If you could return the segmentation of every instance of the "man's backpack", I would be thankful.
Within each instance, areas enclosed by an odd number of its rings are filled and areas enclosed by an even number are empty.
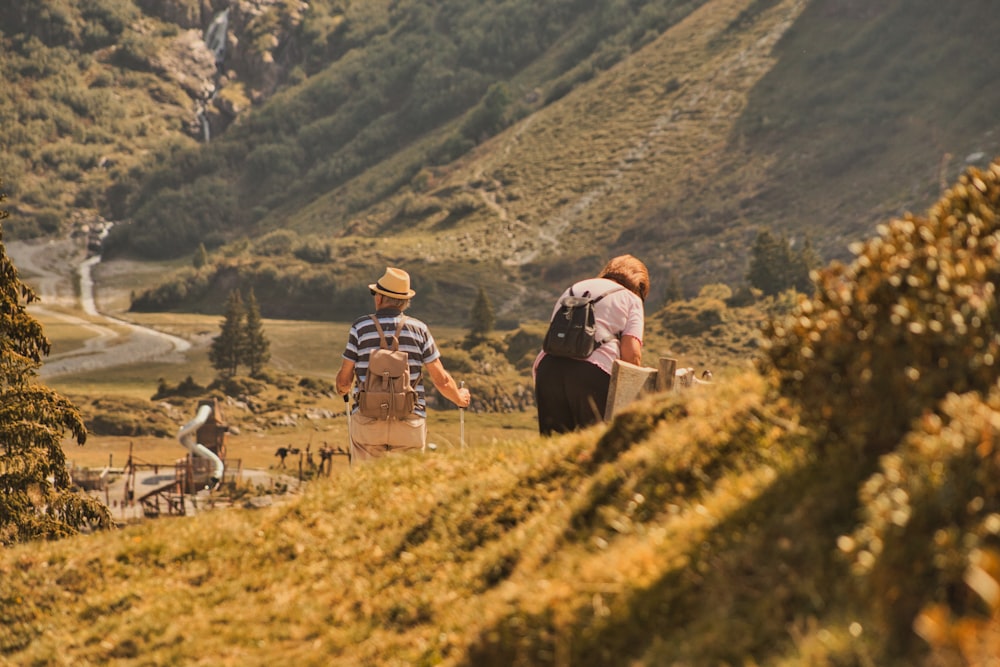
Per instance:
[[[388,345],[385,335],[376,315],[371,315],[380,337],[380,347],[370,353],[368,366],[364,382],[359,391],[358,399],[359,411],[363,416],[380,420],[412,418],[417,402],[417,392],[411,383],[408,356],[406,352],[399,350],[399,333],[403,328],[406,316],[401,316],[399,324],[393,334],[391,349]]]
[[[550,324],[543,343],[543,351],[547,354],[578,359],[587,359],[598,347],[618,337],[614,333],[601,341],[596,340],[596,320],[593,306],[607,295],[626,288],[622,287],[613,288],[596,297],[591,298],[589,290],[578,296],[574,295],[572,286],[568,295],[562,298],[557,311]]]

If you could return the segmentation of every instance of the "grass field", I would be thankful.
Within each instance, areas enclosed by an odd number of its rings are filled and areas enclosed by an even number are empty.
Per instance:
[[[304,450],[309,445],[315,453],[325,442],[334,447],[347,447],[346,417],[340,413],[333,419],[319,420],[294,427],[281,427],[260,431],[244,431],[227,436],[227,453],[230,458],[241,460],[244,467],[267,469],[279,464],[275,452],[281,446],[294,446]],[[68,463],[81,467],[122,466],[127,459],[131,450],[137,462],[167,464],[185,456],[187,452],[176,439],[144,436],[130,437],[90,436],[83,447],[67,440],[64,445]],[[499,414],[466,413],[464,427],[466,448],[476,448],[526,440],[537,435],[534,411]],[[436,445],[438,451],[461,450],[461,431],[460,416],[458,410],[432,411],[428,417],[428,441]],[[223,411],[228,420],[233,413]],[[184,424],[178,421],[178,429]]]
[[[144,400],[152,399],[161,380],[174,385],[189,377],[201,385],[209,385],[215,374],[208,360],[208,345],[219,329],[220,317],[183,313],[124,313],[130,321],[190,340],[193,345],[183,362],[144,362],[55,377],[45,380],[48,385],[70,398],[102,396]],[[237,431],[227,437],[228,458],[239,459],[244,467],[266,469],[279,465],[275,452],[280,446],[311,447],[314,454],[325,443],[346,448],[347,438],[343,401],[338,396],[303,399],[296,404],[299,414],[311,408],[329,411],[334,418],[298,419],[298,425],[261,428],[250,419],[254,416],[240,407],[223,407],[224,415]],[[297,376],[332,380],[339,365],[349,323],[276,320],[265,320],[264,325],[271,347],[271,366],[280,371]],[[131,452],[137,462],[171,464],[188,453],[175,438],[107,436],[90,436],[84,447],[67,440],[64,447],[69,463],[81,467],[122,466]],[[465,416],[465,443],[469,447],[523,440],[536,434],[535,412],[531,411],[500,414],[477,414],[469,411]],[[458,410],[431,410],[428,419],[428,439],[442,451],[461,448],[460,416]],[[86,330],[63,321],[40,317],[54,348],[64,352],[83,346],[88,337]],[[441,327],[437,332],[444,346],[463,332]],[[178,418],[177,429],[194,416],[193,411]],[[334,464],[347,463],[343,458],[337,457]]]

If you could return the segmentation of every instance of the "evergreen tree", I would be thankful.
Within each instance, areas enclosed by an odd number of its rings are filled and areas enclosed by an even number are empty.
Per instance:
[[[493,306],[484,288],[480,286],[477,297],[470,314],[470,333],[472,337],[482,337],[492,331],[495,325],[495,316]]]
[[[261,371],[265,363],[270,359],[269,342],[264,333],[260,310],[252,287],[247,295],[246,310],[246,321],[244,331],[244,348],[242,361],[249,366],[251,375],[256,377]]]
[[[245,334],[244,323],[246,312],[239,290],[234,290],[230,293],[227,303],[224,319],[220,326],[220,334],[213,339],[209,353],[209,360],[213,367],[222,378],[231,377],[237,374],[239,365],[243,359],[245,347]]]
[[[86,431],[81,414],[68,400],[35,380],[43,356],[49,353],[50,345],[39,323],[26,312],[26,305],[37,300],[33,291],[21,282],[16,268],[7,256],[0,228],[0,544],[7,545],[39,538],[54,538],[73,534],[86,527],[109,528],[112,524],[109,510],[99,501],[73,490],[61,441],[67,430],[80,446],[86,442]],[[0,220],[7,217],[7,211],[0,209]],[[0,191],[0,204],[7,198]]]
[[[675,274],[671,272],[668,282],[664,298],[664,304],[668,304],[674,302],[679,301],[683,299],[683,292],[677,279]]]
[[[810,239],[806,237],[801,250],[792,254],[791,286],[801,293],[810,294],[814,291],[814,284],[809,274],[813,270],[819,268],[822,264],[821,258],[812,245]]]
[[[765,229],[759,232],[751,248],[749,269],[746,275],[747,282],[753,287],[757,288],[766,295],[775,295],[792,286],[787,278],[789,272],[790,256],[787,240],[782,238],[776,238],[769,230]]]
[[[193,267],[196,269],[200,269],[207,265],[209,261],[207,250],[205,247],[204,243],[199,243],[198,247],[195,252],[192,261]]]
[[[480,141],[499,132],[505,125],[505,114],[511,100],[510,92],[505,83],[501,82],[490,86],[480,103],[471,113],[462,126],[461,131],[463,136],[474,141]]]
[[[800,251],[793,251],[787,235],[776,237],[765,229],[758,234],[751,249],[750,264],[746,279],[751,286],[760,290],[766,295],[775,295],[789,289],[794,289],[803,293],[809,293],[814,289],[809,273],[821,265],[821,260],[807,236]]]

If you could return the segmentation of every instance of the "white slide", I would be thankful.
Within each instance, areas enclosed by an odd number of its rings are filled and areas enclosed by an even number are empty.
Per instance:
[[[207,458],[213,462],[215,467],[212,478],[209,484],[209,489],[215,489],[223,479],[224,463],[215,453],[202,444],[196,442],[196,432],[207,420],[214,408],[210,405],[203,405],[199,407],[195,418],[183,426],[178,433],[178,439],[180,443],[195,455]]]

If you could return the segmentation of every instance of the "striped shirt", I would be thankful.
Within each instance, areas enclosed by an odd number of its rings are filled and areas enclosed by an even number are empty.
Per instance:
[[[399,337],[399,349],[407,353],[409,365],[411,386],[418,378],[422,378],[415,387],[418,396],[415,414],[420,417],[426,417],[426,403],[422,372],[422,367],[440,358],[440,353],[426,324],[417,319],[406,316],[404,328]],[[347,345],[342,358],[354,363],[357,382],[355,386],[355,399],[359,387],[364,385],[371,351],[380,347],[379,335],[371,316],[364,316],[353,323],[349,332]],[[398,327],[401,313],[398,309],[385,309],[375,312],[385,335],[387,346],[391,348],[393,335]],[[357,410],[356,400],[354,410]]]

